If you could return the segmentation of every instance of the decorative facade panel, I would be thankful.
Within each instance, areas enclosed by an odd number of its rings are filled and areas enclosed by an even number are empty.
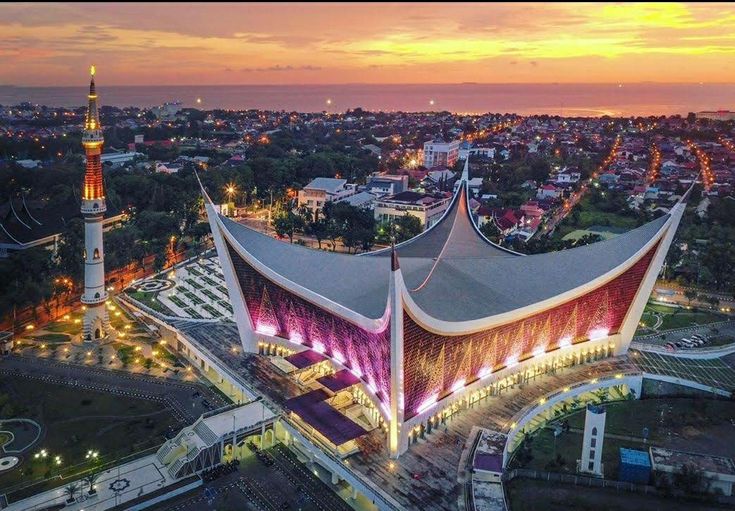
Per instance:
[[[551,349],[591,339],[603,338],[618,332],[657,249],[658,243],[627,271],[604,285],[574,300],[514,322],[471,334],[452,336],[436,334],[425,330],[412,319],[409,314],[404,314],[404,388],[405,418],[409,419],[437,400],[491,372]]]
[[[231,259],[255,330],[260,333],[285,338],[331,357],[347,366],[369,386],[385,404],[389,403],[390,392],[390,323],[378,332],[370,332],[294,294],[269,280],[249,264],[225,241]]]

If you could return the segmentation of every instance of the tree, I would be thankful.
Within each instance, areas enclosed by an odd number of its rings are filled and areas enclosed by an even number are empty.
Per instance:
[[[93,495],[97,492],[96,491],[94,487],[95,484],[99,478],[99,474],[95,473],[91,473],[84,477],[84,481],[87,483],[88,487],[88,493],[89,495]]]
[[[698,295],[696,291],[692,289],[687,289],[684,291],[684,295],[688,302],[688,305],[691,306],[692,301],[696,299]]]
[[[63,488],[63,492],[67,497],[67,503],[74,503],[76,495],[79,488],[79,483],[73,482]]]
[[[480,230],[483,235],[491,241],[498,243],[501,232],[493,220],[485,222],[481,227]]]
[[[322,218],[315,220],[306,224],[305,233],[312,236],[316,238],[318,243],[319,249],[322,249],[321,244],[323,240],[327,238],[329,225],[326,220]]]
[[[289,210],[282,212],[277,216],[274,219],[273,225],[276,232],[279,236],[288,236],[291,243],[293,243],[293,236],[297,230],[303,229],[304,225],[303,219]]]
[[[84,240],[84,221],[78,217],[68,222],[65,226],[61,234],[57,257],[59,269],[63,274],[68,276],[74,281],[78,280],[83,276],[84,261],[82,256],[84,252],[85,245]]]
[[[700,468],[693,464],[686,463],[673,473],[673,479],[674,487],[683,490],[685,493],[690,494],[703,493],[709,490],[709,481],[705,479],[703,472]]]

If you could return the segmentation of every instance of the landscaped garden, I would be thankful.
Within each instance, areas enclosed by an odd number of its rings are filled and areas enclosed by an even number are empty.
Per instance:
[[[0,492],[57,476],[75,474],[148,448],[160,445],[165,439],[165,434],[171,426],[178,426],[178,422],[163,403],[59,385],[19,377],[0,377],[0,402],[4,403],[0,409],[1,418],[22,417],[33,419],[44,426],[44,436],[39,443],[23,454],[24,461],[15,469],[0,474]],[[90,450],[99,453],[93,459],[87,456]],[[58,486],[62,481],[54,480],[48,486]]]
[[[680,449],[687,445],[695,449],[685,438],[689,437],[696,438],[701,448],[706,449],[708,443],[705,432],[711,429],[719,431],[724,427],[730,436],[728,452],[721,452],[721,447],[712,443],[710,449],[712,454],[735,456],[735,430],[730,421],[735,415],[735,401],[697,398],[664,398],[633,400],[606,404],[607,414],[602,460],[606,478],[617,479],[620,447],[642,450],[647,450],[650,445],[655,445]],[[547,427],[530,436],[518,449],[511,462],[511,468],[520,467],[542,470],[572,473],[576,472],[576,460],[581,457],[582,431],[584,427],[585,411],[581,410],[566,417],[570,430],[555,437],[552,427]]]

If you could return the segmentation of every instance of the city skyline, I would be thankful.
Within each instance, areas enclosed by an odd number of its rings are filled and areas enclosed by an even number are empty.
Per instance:
[[[383,83],[621,83],[646,82],[687,83],[733,82],[735,68],[729,59],[735,52],[735,13],[729,4],[660,3],[612,4],[400,4],[191,4],[174,14],[172,4],[15,4],[0,5],[2,34],[0,38],[0,84],[24,86],[62,86],[79,84],[80,71],[92,63],[104,64],[108,85],[147,85],[161,83],[189,85]]]

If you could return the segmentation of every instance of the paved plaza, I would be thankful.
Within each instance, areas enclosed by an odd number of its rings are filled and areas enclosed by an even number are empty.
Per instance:
[[[165,469],[153,454],[102,472],[95,486],[98,495],[88,496],[86,484],[82,483],[74,503],[63,506],[67,498],[62,487],[41,493],[12,504],[5,509],[9,511],[32,511],[62,508],[69,511],[91,511],[108,509],[136,498],[144,493],[149,493],[173,482],[168,475]]]

